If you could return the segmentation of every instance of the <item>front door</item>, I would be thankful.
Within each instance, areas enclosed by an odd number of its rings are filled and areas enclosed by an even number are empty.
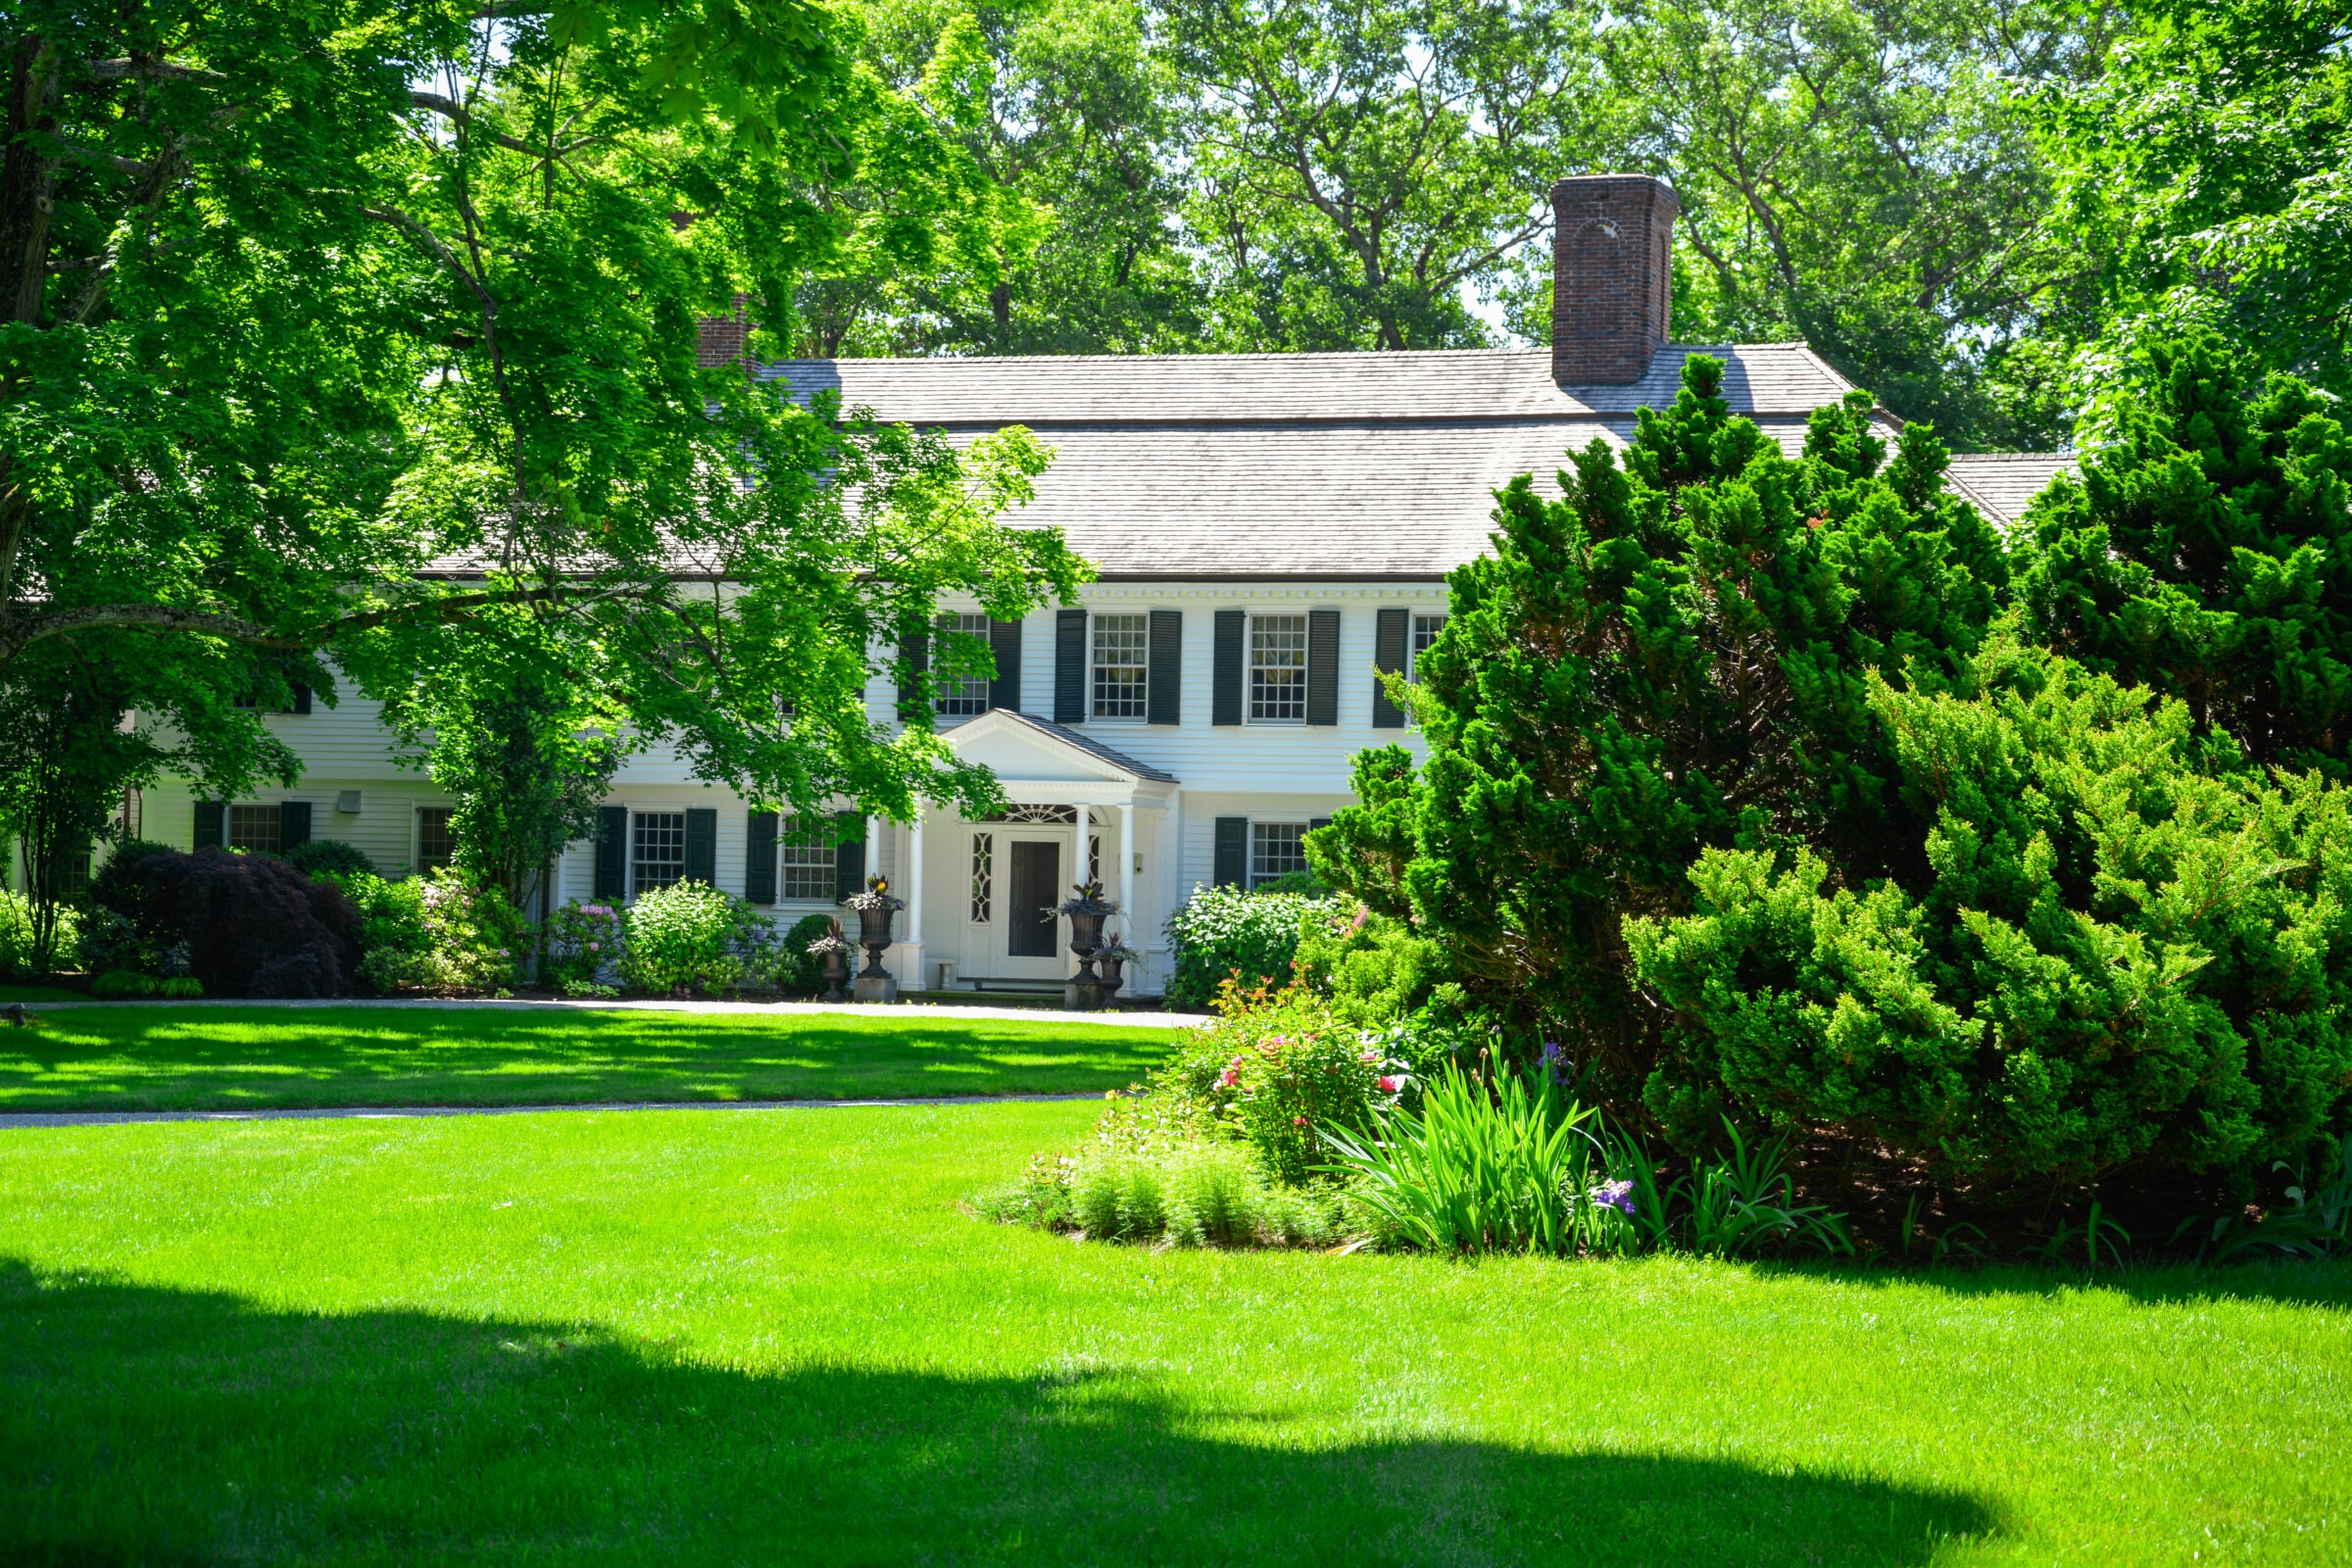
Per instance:
[[[1011,837],[1008,842],[1006,898],[1002,923],[1006,974],[1019,977],[1059,978],[1064,967],[1060,960],[1059,918],[1053,910],[1059,901],[1062,845],[1058,838]]]

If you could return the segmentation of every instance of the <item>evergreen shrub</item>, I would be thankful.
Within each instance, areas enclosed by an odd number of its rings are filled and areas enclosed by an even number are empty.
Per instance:
[[[1808,847],[1709,850],[1690,871],[1693,913],[1628,922],[1628,942],[1641,978],[1672,1012],[1671,1047],[1648,1086],[1647,1103],[1682,1143],[1732,1114],[1881,1144],[1936,1176],[1998,1188],[2096,1181],[2120,1171],[2248,1172],[2328,1155],[2352,1106],[2352,799],[2315,773],[2265,777],[2244,768],[2227,737],[2199,737],[2188,710],[2046,655],[1996,649],[1982,660],[1983,698],[1870,688],[1867,708],[1884,732],[1903,793],[1926,822],[1919,876],[1856,885]]]
[[[1449,616],[1404,693],[1428,746],[1426,764],[1396,745],[1357,755],[1353,805],[1307,840],[1308,858],[1322,877],[1432,946],[1416,959],[1461,988],[1456,1011],[1505,1025],[1504,1047],[1527,1062],[1547,1038],[1565,1046],[1595,1091],[1618,1105],[1636,1100],[1660,1049],[1659,1016],[1635,996],[1621,929],[1626,917],[1679,912],[1690,897],[1685,872],[1702,850],[1788,839],[1816,844],[1857,877],[1888,875],[1919,841],[1863,701],[1872,671],[1927,691],[1947,688],[1981,641],[2007,574],[1999,542],[1973,511],[1943,493],[1944,451],[1924,427],[1908,427],[1890,453],[1863,393],[1814,413],[1797,459],[1722,398],[1722,364],[1693,354],[1670,409],[1643,412],[1623,454],[1599,439],[1573,457],[1554,500],[1523,476],[1498,491],[1493,551],[1449,574]],[[1397,963],[1382,962],[1362,978],[1396,987]]]

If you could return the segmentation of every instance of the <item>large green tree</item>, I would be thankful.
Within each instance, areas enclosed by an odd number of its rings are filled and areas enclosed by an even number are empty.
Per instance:
[[[1548,235],[1550,184],[1607,160],[1613,105],[1592,40],[1599,10],[1579,0],[1161,0],[1164,32],[1193,96],[1195,134],[1185,219],[1203,272],[1206,342],[1230,350],[1409,349],[1477,345],[1494,336],[1476,306],[1507,295],[1530,269],[1548,278]]]
[[[805,296],[810,348],[858,353],[996,353],[1152,352],[1190,347],[1198,338],[1191,267],[1171,219],[1181,195],[1182,97],[1164,53],[1152,49],[1138,0],[1023,0],[974,7],[947,0],[867,0],[864,58],[875,74],[927,115],[969,172],[970,199],[948,210],[970,215],[939,253],[945,265],[915,266],[868,251],[863,264],[812,279]],[[874,199],[850,188],[843,199]]]
[[[2084,350],[2077,374],[2082,392],[2113,385],[2117,363],[2140,345],[2178,339],[2190,330],[2217,330],[2273,368],[2291,371],[2342,395],[2352,395],[2352,13],[2336,0],[2149,0],[2132,8],[2139,24],[2111,50],[2104,72],[2055,99],[2051,138],[2068,234],[2094,269],[2095,290],[2083,308],[2051,328],[2056,342]]]
[[[466,657],[444,631],[493,608],[539,616],[551,640],[592,647],[635,724],[676,737],[705,773],[796,805],[841,794],[901,813],[917,794],[987,792],[924,731],[902,737],[864,721],[862,691],[905,624],[958,588],[1009,615],[1073,583],[1082,569],[1053,534],[1001,526],[1047,455],[1016,432],[967,453],[827,407],[798,408],[759,388],[738,366],[698,365],[696,321],[742,299],[786,341],[798,288],[857,232],[814,194],[851,177],[879,119],[914,140],[900,155],[921,165],[925,123],[858,65],[856,18],[798,0],[566,0],[484,8],[466,0],[31,2],[11,9],[0,266],[0,681],[28,649],[129,633],[219,657],[226,687],[266,661],[329,691],[331,668],[389,692],[432,659]]]
[[[2091,262],[2056,210],[2053,174],[2037,134],[2032,93],[2098,74],[2113,27],[2107,7],[2069,0],[1638,0],[1628,26],[1609,34],[1611,67],[1636,122],[1634,156],[1671,180],[1682,199],[1675,304],[1677,337],[1693,342],[1803,339],[1904,416],[1930,422],[1960,447],[2046,445],[2058,430],[2051,365],[2032,350],[2045,315],[2076,300]]]

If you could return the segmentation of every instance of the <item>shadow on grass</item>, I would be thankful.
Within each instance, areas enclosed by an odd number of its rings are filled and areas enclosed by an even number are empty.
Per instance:
[[[1993,1510],[1968,1496],[1721,1460],[1594,1452],[1553,1454],[1471,1442],[1400,1441],[1303,1450],[1250,1440],[1249,1412],[1200,1411],[1132,1374],[989,1379],[832,1364],[762,1375],[716,1368],[573,1327],[381,1311],[330,1316],[267,1312],[232,1298],[38,1274],[20,1262],[0,1262],[0,1559],[82,1564],[212,1560],[795,1560],[818,1564],[1028,1560],[1057,1562],[1917,1564],[1943,1539],[1995,1531]]]
[[[1876,1287],[1923,1287],[1969,1298],[2008,1296],[2053,1297],[2066,1293],[2110,1292],[2149,1305],[2247,1300],[2352,1310],[2352,1257],[2317,1260],[2280,1257],[2217,1264],[2154,1261],[2098,1269],[2004,1262],[1984,1265],[1946,1264],[1909,1268],[1858,1266],[1847,1262],[1751,1262],[1737,1265],[1758,1276],[1781,1275]]]
[[[688,1101],[924,1095],[1099,1092],[1145,1077],[1178,1043],[1167,1030],[1059,1024],[1051,1015],[1015,1020],[927,1018],[916,1012],[865,1018],[817,1013],[696,1014],[649,1010],[216,1009],[76,1009],[44,1014],[37,1028],[0,1033],[0,1107],[15,1109],[169,1109],[426,1103],[514,1103],[659,1099]]]

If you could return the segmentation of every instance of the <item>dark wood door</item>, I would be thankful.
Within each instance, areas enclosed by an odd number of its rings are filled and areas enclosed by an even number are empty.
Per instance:
[[[1014,840],[1010,845],[1008,906],[1005,910],[1009,957],[1054,957],[1057,953],[1057,916],[1052,912],[1060,884],[1057,842]]]

